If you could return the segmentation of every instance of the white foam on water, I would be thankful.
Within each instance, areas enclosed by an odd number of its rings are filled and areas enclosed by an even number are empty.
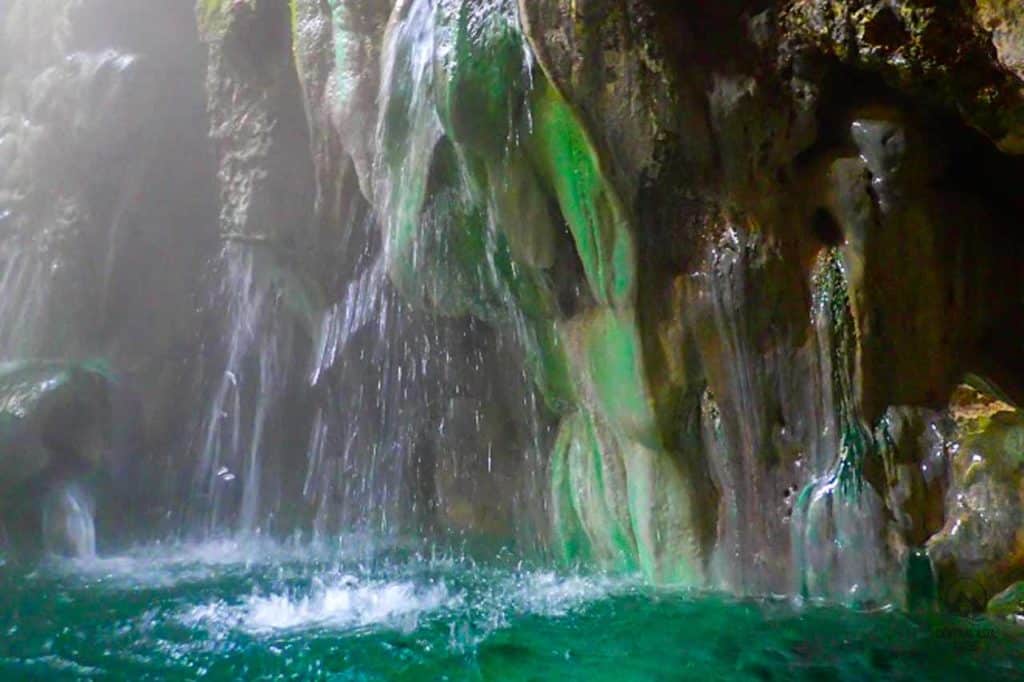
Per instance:
[[[411,582],[377,583],[361,584],[354,577],[348,576],[338,584],[320,588],[311,595],[296,598],[286,595],[275,595],[251,598],[246,605],[244,625],[247,629],[259,631],[263,630],[286,629],[316,625],[327,625],[337,627],[360,627],[398,621],[436,610],[446,605],[450,596],[443,583],[420,587]]]
[[[561,617],[612,596],[623,594],[643,584],[637,576],[616,576],[531,569],[492,569],[460,558],[420,556],[371,570],[368,566],[380,564],[367,549],[363,538],[339,538],[339,544],[317,546],[302,542],[284,543],[255,536],[194,543],[171,543],[139,547],[119,556],[59,562],[52,565],[71,580],[116,591],[144,588],[168,589],[211,582],[203,601],[179,606],[166,615],[186,626],[204,629],[217,640],[237,632],[261,636],[293,630],[324,629],[347,631],[376,627],[408,632],[415,631],[425,617],[441,614],[452,620],[453,634],[464,646],[485,637],[523,616]]]
[[[326,583],[316,581],[311,590],[251,595],[238,604],[232,605],[218,601],[194,607],[182,615],[182,621],[189,626],[203,626],[215,633],[223,633],[228,630],[240,630],[256,634],[272,633],[277,631],[321,628],[348,630],[379,626],[409,631],[414,630],[422,616],[459,603],[461,598],[451,595],[443,583],[419,585],[411,581],[365,581],[351,575],[345,575]]]
[[[625,592],[637,585],[637,579],[633,577],[614,577],[602,575],[589,576],[572,574],[559,574],[552,571],[537,571],[518,575],[508,591],[512,596],[512,606],[517,612],[553,617],[561,616],[607,597]]]
[[[188,544],[151,545],[116,556],[83,558],[60,562],[55,565],[61,572],[88,580],[110,581],[115,584],[126,583],[141,586],[168,586],[178,583],[204,579],[218,574],[226,567],[255,565],[284,559],[283,553],[273,543],[260,543],[255,540],[235,540],[231,539]]]
[[[547,618],[559,618],[613,596],[627,593],[643,583],[637,576],[611,576],[600,574],[561,573],[548,570],[484,571],[476,577],[482,581],[479,592],[467,595],[462,602],[469,607],[451,623],[449,645],[452,650],[464,652],[473,650],[497,632],[512,626],[517,619],[532,616]]]
[[[339,550],[340,546],[315,545],[307,543],[283,543],[256,535],[188,543],[158,543],[138,547],[115,556],[71,559],[56,559],[50,566],[66,576],[94,583],[99,582],[115,587],[169,587],[174,585],[209,580],[233,571],[245,571],[254,568],[287,564],[299,565],[321,560],[336,561],[344,556]]]

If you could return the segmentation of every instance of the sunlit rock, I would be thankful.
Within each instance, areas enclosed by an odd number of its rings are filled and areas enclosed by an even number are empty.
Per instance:
[[[0,373],[0,522],[11,525],[16,547],[28,551],[42,549],[74,557],[95,555],[95,507],[92,497],[101,489],[107,497],[107,511],[129,499],[128,486],[138,455],[139,416],[114,378],[97,368],[38,363],[5,364]]]
[[[194,3],[132,3],[125,0],[17,0],[0,4],[0,359],[55,358],[0,378],[0,489],[6,522],[62,554],[89,554],[91,529],[133,527],[140,536],[299,535],[329,540],[357,530],[378,539],[503,546],[529,560],[637,572],[653,582],[930,611],[936,602],[974,612],[1021,577],[1016,406],[1024,400],[1021,162],[1024,109],[1020,50],[1021,16],[1015,4],[789,0],[762,3],[587,0],[200,0]],[[96,481],[108,475],[135,491],[123,513]],[[131,449],[112,445],[126,422],[146,432]],[[79,363],[89,357],[108,357],[109,375]],[[993,397],[965,399],[964,382]],[[129,466],[113,452],[140,451]]]

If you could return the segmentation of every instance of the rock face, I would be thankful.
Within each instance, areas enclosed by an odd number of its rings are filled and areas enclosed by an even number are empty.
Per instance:
[[[477,537],[645,575],[656,581],[868,603],[925,603],[936,595],[955,608],[1008,610],[1023,569],[1015,410],[1024,393],[1019,183],[1024,173],[1024,18],[1016,2],[771,1],[527,0],[201,0],[188,20],[197,43],[178,48],[114,27],[183,19],[165,2],[14,2],[8,10],[1,135],[0,225],[5,230],[0,350],[6,357],[53,356],[75,361],[100,354],[140,386],[149,447],[136,476],[157,481],[158,499],[187,498],[175,519],[190,527],[332,533],[355,527]],[[169,106],[154,83],[172,74],[207,94],[204,117]],[[219,209],[185,211],[175,199],[217,189]],[[159,300],[160,323],[138,330],[142,300]],[[115,286],[148,269],[161,273],[139,293]],[[160,368],[171,347],[197,356],[171,372]],[[179,183],[168,188],[142,171],[155,163]],[[188,223],[188,237],[166,245],[171,226]],[[12,28],[31,21],[40,34],[30,42]],[[167,126],[188,145],[171,153]],[[37,287],[46,267],[62,275]],[[87,172],[118,167],[116,178]]]
[[[121,489],[120,506],[139,500],[148,520],[164,513],[150,503],[164,474],[146,462],[159,463],[190,418],[187,398],[201,322],[195,312],[204,260],[210,247],[217,207],[214,170],[209,161],[201,76],[205,58],[199,48],[194,11],[178,2],[126,3],[109,0],[4,2],[0,15],[0,273],[0,361],[57,361],[57,366],[107,366],[129,393],[141,393],[146,412],[124,417],[126,425],[144,430],[149,446],[116,474],[133,480]],[[25,482],[42,461],[36,452],[11,452],[6,444],[3,458],[31,465],[4,477],[6,483]],[[126,518],[140,518],[97,500],[97,515],[115,517],[116,535],[134,530]]]
[[[43,546],[55,552],[75,556],[95,555],[95,496],[104,496],[111,506],[123,503],[131,497],[125,494],[127,478],[139,453],[137,414],[118,382],[103,368],[38,362],[34,363],[10,363],[0,366],[0,499],[0,517],[16,549],[30,552]]]

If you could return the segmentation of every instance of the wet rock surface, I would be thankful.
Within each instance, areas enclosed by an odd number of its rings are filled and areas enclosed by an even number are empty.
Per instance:
[[[0,352],[4,357],[108,355],[141,386],[150,454],[143,470],[177,472],[156,485],[164,498],[188,493],[187,509],[163,501],[159,513],[252,531],[306,524],[320,533],[350,523],[410,525],[424,532],[512,537],[562,558],[641,572],[656,581],[725,587],[739,593],[793,593],[866,605],[920,602],[930,580],[946,604],[975,611],[1006,589],[993,610],[1007,611],[1020,570],[1022,519],[1016,429],[1024,382],[1019,183],[1024,177],[1024,18],[1014,2],[742,1],[707,3],[618,0],[201,1],[187,20],[160,2],[139,10],[114,0],[75,2],[14,2],[6,12],[4,88],[0,97],[0,229],[4,236]],[[116,27],[166,17],[189,25],[189,46],[125,39]],[[205,116],[169,105],[164,81],[206,93]],[[162,312],[156,324],[127,323],[153,300]],[[205,194],[211,202],[186,210],[177,199]],[[167,395],[187,396],[202,408],[174,406]],[[40,26],[31,42],[10,27]],[[126,284],[158,272],[134,293]],[[117,167],[116,178],[89,172]]]

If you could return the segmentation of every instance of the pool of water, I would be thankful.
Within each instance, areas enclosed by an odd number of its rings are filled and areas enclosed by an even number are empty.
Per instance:
[[[224,542],[150,547],[116,557],[82,562],[49,562],[35,566],[0,565],[0,679],[162,679],[507,680],[909,680],[1024,679],[1024,627],[999,621],[889,612],[865,613],[834,607],[799,605],[787,600],[738,600],[715,594],[645,587],[636,579],[531,568],[501,559],[485,564],[394,549],[378,552],[291,548],[263,543]]]

